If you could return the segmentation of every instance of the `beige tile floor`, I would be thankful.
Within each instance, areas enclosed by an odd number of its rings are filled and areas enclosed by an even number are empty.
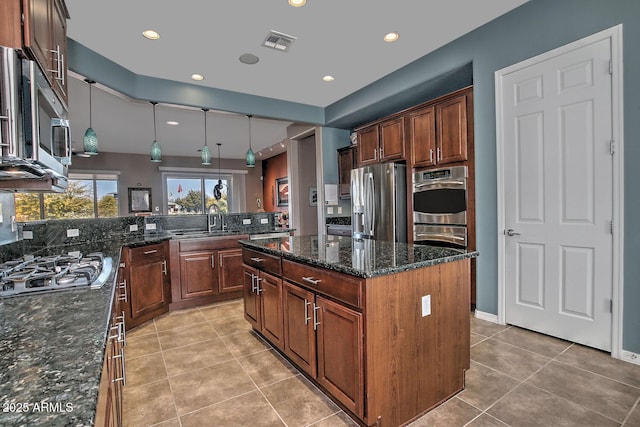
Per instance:
[[[169,313],[130,331],[127,336],[127,383],[123,397],[125,426],[145,426],[307,426],[324,427],[357,426],[353,421],[251,330],[242,313],[242,300]],[[613,359],[605,353],[514,327],[500,326],[471,317],[471,368],[466,375],[466,389],[456,396],[412,423],[411,427],[426,426],[622,426],[640,426],[640,367]]]

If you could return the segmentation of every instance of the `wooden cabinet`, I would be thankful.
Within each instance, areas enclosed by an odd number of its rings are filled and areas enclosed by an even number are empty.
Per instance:
[[[259,332],[334,400],[364,425],[404,425],[464,389],[464,372],[470,368],[469,280],[470,260],[466,259],[369,278],[360,278],[246,248],[242,251],[245,262],[245,315],[255,330]],[[263,298],[266,288],[254,278],[266,273],[270,282],[282,278],[282,337],[280,342],[264,331],[265,318],[278,319],[278,297],[267,300]],[[431,314],[423,316],[420,310],[422,298],[425,294],[431,297]],[[265,310],[271,310],[272,315],[265,315]]]
[[[233,248],[235,249],[222,250],[218,251],[219,279],[219,294],[241,292],[243,288],[243,281],[241,275],[238,273],[242,271],[242,248]]]
[[[404,139],[404,117],[397,117],[363,128],[357,130],[358,142],[358,165],[361,166],[390,161],[402,160],[405,158]]]
[[[127,328],[134,327],[168,311],[171,296],[170,283],[168,271],[168,246],[166,242],[133,248],[123,247],[123,257],[125,265],[125,271],[124,278],[126,290],[125,315]]]
[[[109,427],[122,425],[122,391],[126,380],[124,355],[124,347],[126,343],[125,320],[122,304],[125,300],[125,288],[118,285],[124,282],[124,267],[120,267],[117,274],[116,285],[113,296],[111,310],[111,316],[107,331],[108,332],[96,409],[95,427]]]
[[[412,149],[412,167],[425,167],[460,162],[468,160],[468,115],[469,91],[465,92],[413,111],[408,114],[409,130],[409,144]]]
[[[69,16],[64,0],[23,0],[24,22],[23,44],[25,49],[39,65],[53,89],[65,106],[68,106],[67,85],[66,40],[67,20]]]
[[[282,279],[276,276],[252,266],[244,264],[244,289],[243,293],[245,308],[245,318],[251,323],[253,328],[261,332],[272,344],[281,349],[283,348],[283,312]]]
[[[240,297],[243,289],[242,268],[242,251],[238,244],[238,240],[249,237],[245,235],[230,237],[212,237],[174,240],[170,241],[171,289],[172,300],[171,309],[185,308]]]
[[[344,147],[337,150],[338,154],[338,195],[340,199],[349,199],[351,196],[350,180],[351,174],[351,170],[357,168],[357,146],[352,145],[350,146]]]

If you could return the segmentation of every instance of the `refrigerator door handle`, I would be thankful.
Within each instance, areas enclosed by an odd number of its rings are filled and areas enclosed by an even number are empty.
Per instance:
[[[375,183],[373,174],[369,174],[367,178],[368,178],[367,192],[367,203],[368,207],[367,211],[370,212],[369,221],[369,225],[367,228],[369,235],[373,237],[374,236],[376,216],[375,205]]]

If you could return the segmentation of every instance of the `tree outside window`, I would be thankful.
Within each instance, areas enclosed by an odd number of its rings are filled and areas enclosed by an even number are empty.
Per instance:
[[[221,197],[218,201],[214,196],[214,187],[218,183],[218,179],[212,179],[205,177],[182,176],[184,177],[173,176],[166,178],[167,198],[168,203],[167,210],[168,214],[192,214],[215,213],[228,213],[230,209],[230,197],[229,199],[231,180],[227,177],[221,178],[222,186]]]

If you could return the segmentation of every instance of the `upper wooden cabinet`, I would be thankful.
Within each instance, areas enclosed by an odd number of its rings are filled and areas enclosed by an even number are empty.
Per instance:
[[[470,118],[467,113],[470,102],[470,91],[466,91],[458,95],[415,110],[408,113],[409,131],[409,145],[412,153],[411,162],[411,167],[425,167],[459,162],[468,160],[467,150],[468,140],[468,122]]]
[[[337,150],[338,154],[338,193],[340,199],[347,199],[351,197],[350,182],[351,170],[357,168],[357,145],[349,145],[351,146],[344,147]]]
[[[401,160],[405,159],[404,140],[404,117],[397,117],[357,130],[358,140],[358,162],[359,166],[390,161]]]
[[[64,0],[4,0],[0,12],[0,45],[22,50],[37,62],[51,86],[64,105],[68,106],[67,85],[66,40],[67,25],[66,20],[70,18]]]

